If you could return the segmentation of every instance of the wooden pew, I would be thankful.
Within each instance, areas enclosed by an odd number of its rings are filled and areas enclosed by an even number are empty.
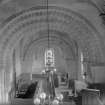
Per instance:
[[[100,91],[95,89],[85,89],[83,90],[82,91],[82,105],[103,105],[100,99]]]

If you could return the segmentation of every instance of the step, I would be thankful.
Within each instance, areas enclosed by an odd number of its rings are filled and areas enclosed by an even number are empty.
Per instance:
[[[34,105],[33,100],[34,99],[22,99],[16,98],[11,100],[11,105]]]

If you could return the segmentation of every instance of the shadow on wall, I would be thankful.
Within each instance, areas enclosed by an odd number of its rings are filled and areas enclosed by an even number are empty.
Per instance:
[[[21,74],[17,77],[16,82],[17,85],[18,83],[18,88],[19,88],[24,84],[30,85],[31,82],[30,73],[25,73]]]

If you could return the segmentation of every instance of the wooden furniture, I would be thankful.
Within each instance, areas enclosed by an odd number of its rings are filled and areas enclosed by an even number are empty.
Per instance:
[[[86,89],[82,90],[81,94],[82,92],[82,105],[102,105],[102,104],[99,97],[100,97],[100,91],[95,89]]]

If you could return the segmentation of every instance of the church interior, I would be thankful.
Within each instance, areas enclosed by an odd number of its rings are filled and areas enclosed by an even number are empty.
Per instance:
[[[105,105],[105,42],[105,0],[0,0],[0,105]]]

